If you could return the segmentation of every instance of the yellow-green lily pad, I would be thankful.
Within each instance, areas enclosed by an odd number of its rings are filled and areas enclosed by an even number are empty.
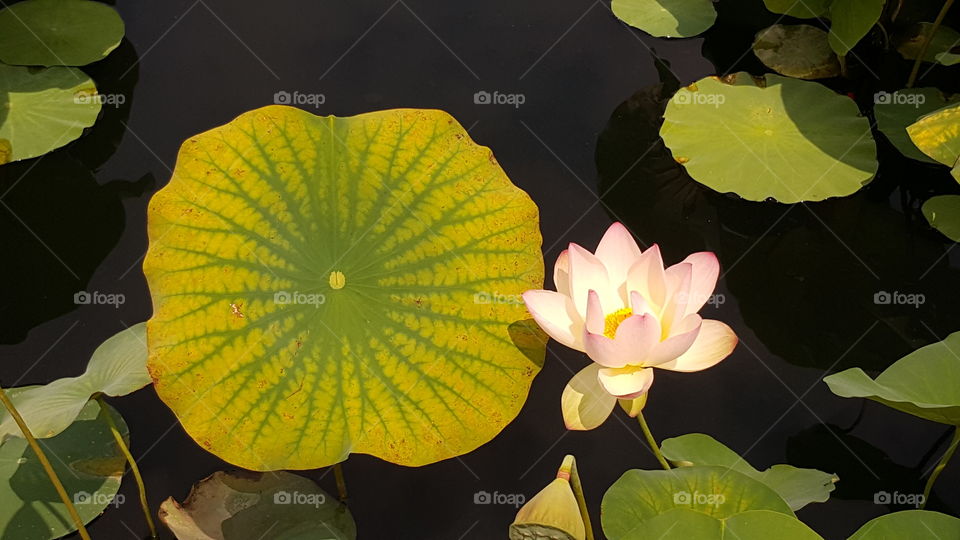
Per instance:
[[[801,1],[793,0],[764,0],[764,3],[768,10],[775,13],[787,15],[799,18],[813,18],[823,16],[827,13],[831,0],[805,0]]]
[[[691,37],[706,31],[714,24],[717,14],[711,0],[612,0],[611,9],[615,16],[630,25],[656,37]]]
[[[503,172],[489,149],[475,144],[457,121],[443,111],[406,109],[375,112],[347,118],[319,117],[291,107],[271,106],[245,113],[230,123],[185,141],[171,180],[150,202],[148,218],[149,249],[143,265],[154,304],[154,317],[148,322],[149,368],[159,396],[175,413],[188,433],[202,446],[227,461],[251,470],[309,469],[341,462],[351,453],[367,453],[395,463],[417,466],[469,452],[492,438],[517,415],[543,359],[545,339],[530,320],[519,295],[543,284],[543,269],[537,207]]]
[[[927,200],[922,207],[922,211],[929,224],[955,242],[960,242],[960,195],[943,195],[933,197]]]
[[[918,149],[911,139],[906,129],[920,118],[960,99],[960,95],[954,95],[948,101],[939,89],[930,87],[929,88],[902,89],[891,92],[882,91],[875,94],[874,99],[875,105],[874,110],[878,128],[897,149],[905,156],[916,160],[931,163],[937,163],[934,159],[928,156]]]
[[[847,540],[882,540],[916,538],[946,539],[960,537],[960,519],[941,513],[923,510],[907,510],[884,515],[867,522]]]
[[[677,508],[642,522],[629,532],[621,537],[621,540],[768,540],[824,540],[818,534],[796,518],[788,515],[768,510],[753,510],[739,513],[722,519],[684,508]]]
[[[831,22],[829,37],[830,45],[839,56],[845,56],[872,28],[879,20],[883,12],[885,0],[830,0],[827,16]]]
[[[0,12],[0,61],[12,65],[37,66],[83,66],[104,58],[119,45],[124,35],[124,23],[116,11],[105,3],[88,0],[26,0],[12,4]]]
[[[938,162],[950,167],[954,177],[960,182],[960,103],[946,106],[923,117],[907,128],[907,132],[915,145],[925,154]]]

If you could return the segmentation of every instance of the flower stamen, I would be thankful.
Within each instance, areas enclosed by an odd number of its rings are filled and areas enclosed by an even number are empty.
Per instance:
[[[604,328],[603,335],[611,339],[615,337],[617,329],[622,322],[633,315],[632,308],[623,308],[607,315],[606,316],[604,322]]]

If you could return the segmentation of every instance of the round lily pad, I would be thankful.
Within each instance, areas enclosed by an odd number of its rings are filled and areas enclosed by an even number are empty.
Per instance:
[[[714,24],[717,14],[711,0],[612,0],[611,7],[613,13],[620,19],[630,25],[656,37],[691,37],[706,31]]]
[[[752,510],[721,519],[687,509],[678,508],[644,521],[628,533],[622,536],[620,540],[692,540],[769,540],[775,538],[779,540],[824,540],[819,535],[795,517],[768,510]]]
[[[543,359],[545,340],[527,313],[519,294],[543,286],[543,269],[537,207],[525,193],[512,184],[487,148],[477,145],[450,115],[436,110],[388,110],[344,118],[316,116],[291,107],[271,106],[245,113],[228,124],[187,140],[181,149],[171,182],[151,200],[148,217],[149,249],[143,266],[154,303],[154,316],[148,323],[149,367],[157,391],[194,439],[224,460],[251,470],[319,468],[341,461],[350,453],[368,453],[396,463],[416,466],[463,454],[492,439],[519,411]]]
[[[877,170],[876,149],[868,120],[860,115],[855,103],[820,84],[768,74],[758,85],[748,74],[740,73],[735,76],[733,85],[710,76],[678,91],[668,103],[660,133],[676,160],[683,165],[694,179],[719,192],[733,192],[748,200],[759,201],[771,198],[784,203],[815,201],[852,194],[873,178]]]
[[[922,211],[930,225],[955,242],[960,242],[960,195],[944,195],[930,198],[922,205]]]
[[[119,413],[109,407],[105,412],[96,401],[89,401],[72,424],[57,436],[39,441],[73,502],[83,522],[88,523],[98,516],[111,504],[118,504],[123,501],[116,497],[125,467],[126,461],[115,441],[105,415],[110,413],[125,438],[129,432]],[[33,451],[24,438],[12,438],[0,445],[0,525],[0,537],[22,540],[47,540],[61,537],[75,530],[70,516]],[[7,389],[12,398],[31,387]]]
[[[836,55],[829,45],[827,31],[808,25],[789,25],[775,24],[758,32],[753,45],[753,52],[766,66],[785,76],[803,79],[816,79],[834,77],[840,75],[840,66]]]
[[[903,155],[910,158],[930,163],[937,163],[934,159],[921,152],[912,141],[907,131],[907,127],[916,122],[920,118],[945,106],[950,103],[954,103],[960,100],[960,96],[954,96],[948,101],[938,88],[926,88],[903,89],[892,92],[878,91],[874,97],[875,106],[874,110],[878,128]]]
[[[763,0],[767,9],[775,13],[787,15],[799,18],[813,18],[826,15],[832,0],[806,0],[802,1],[792,0]]]
[[[86,0],[26,0],[11,5],[0,12],[0,61],[13,65],[50,66],[83,66],[103,58],[118,46],[124,35],[124,23],[116,11],[110,6],[101,2]]]
[[[885,540],[899,538],[919,538],[923,537],[937,539],[960,538],[960,519],[937,512],[922,510],[907,510],[884,515],[867,522],[847,540]]]
[[[960,103],[946,106],[923,117],[907,128],[908,135],[913,142],[922,152],[936,161],[952,168],[952,175],[960,182]]]
[[[879,20],[882,14],[885,0],[830,0],[827,16],[831,22],[829,37],[830,45],[838,55],[845,56],[873,27]]]
[[[39,156],[63,146],[79,137],[85,128],[93,125],[99,115],[101,104],[97,97],[97,90],[92,80],[80,70],[74,68],[56,67],[37,70],[24,67],[0,64],[0,139],[7,140],[6,150],[0,148],[0,153],[7,155],[7,161],[15,161]]]
[[[923,61],[934,63],[939,62],[942,55],[949,55],[951,50],[960,42],[960,32],[941,24],[936,29],[924,55]],[[900,38],[896,48],[903,58],[910,60],[915,60],[923,48],[923,43],[933,28],[933,23],[923,22],[910,26]]]

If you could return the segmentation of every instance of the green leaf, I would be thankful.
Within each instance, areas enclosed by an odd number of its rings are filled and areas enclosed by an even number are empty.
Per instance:
[[[543,284],[543,265],[537,207],[525,193],[512,184],[487,148],[476,145],[454,118],[439,110],[389,110],[346,118],[319,117],[291,107],[270,106],[243,114],[230,123],[190,139],[182,146],[172,180],[151,200],[148,219],[150,246],[143,266],[155,307],[148,325],[150,368],[157,392],[196,441],[228,462],[255,470],[316,468],[342,461],[350,453],[365,453],[414,467],[463,454],[490,440],[518,413],[543,360],[545,338],[529,318],[519,294]]]
[[[291,540],[298,538],[320,540],[354,540],[357,535],[355,523],[348,509],[334,498],[325,492],[312,480],[283,471],[261,473],[237,472],[217,472],[196,484],[182,505],[171,497],[162,503],[159,512],[160,518],[180,540],[244,540],[252,538],[269,538],[279,540]]]
[[[944,539],[960,537],[960,519],[951,516],[936,512],[921,510],[907,510],[878,517],[868,522],[847,540],[879,540],[917,538],[927,538]]]
[[[146,366],[147,354],[145,328],[145,323],[140,323],[118,333],[107,340],[96,349],[84,373],[80,377],[63,378],[41,386],[35,386],[20,392],[12,400],[36,438],[54,437],[70,426],[93,396],[98,393],[113,396],[122,396],[142,388],[151,382]],[[0,442],[9,437],[22,437],[21,431],[13,419],[5,415],[0,423]]]
[[[709,466],[692,466],[663,471],[628,470],[608,489],[603,498],[601,506],[601,519],[604,532],[610,540],[620,540],[645,521],[677,508],[692,510],[720,520],[750,510],[769,510],[793,517],[793,513],[785,501],[774,491],[765,485],[745,475],[725,467]]]
[[[766,66],[785,76],[806,79],[814,79],[834,77],[840,75],[840,64],[829,43],[827,32],[809,25],[787,25],[775,24],[758,32],[753,45],[753,52]]]
[[[124,23],[115,10],[104,3],[86,0],[26,0],[11,5],[0,12],[0,61],[13,65],[52,66],[83,66],[103,58],[118,46],[124,35]]]
[[[834,393],[842,397],[857,397],[870,399],[907,413],[936,422],[960,426],[960,346],[960,332],[955,332],[942,341],[920,348],[897,361],[873,380],[859,368],[854,368],[825,377],[824,381]]]
[[[23,67],[0,64],[0,139],[7,139],[6,161],[16,161],[39,156],[65,145],[79,137],[85,128],[94,125],[101,108],[94,82],[81,71],[74,68],[56,67],[37,70]]]
[[[930,225],[955,242],[960,242],[960,195],[944,195],[932,197],[923,204],[922,211]]]
[[[834,488],[834,483],[838,480],[837,476],[812,469],[805,469],[779,464],[760,472],[733,451],[707,434],[694,433],[664,440],[661,445],[663,455],[672,462],[680,462],[697,466],[716,466],[727,467],[761,482],[775,491],[786,501],[792,510],[796,511],[813,502],[826,502]]]
[[[913,159],[930,163],[937,162],[919,150],[910,138],[906,128],[916,122],[920,118],[943,107],[948,104],[960,101],[960,95],[952,96],[949,101],[945,98],[942,92],[936,88],[903,89],[890,93],[883,91],[876,93],[874,97],[875,106],[874,110],[878,128],[899,151],[905,156]]]
[[[613,13],[620,19],[630,25],[656,37],[691,37],[706,31],[714,24],[717,14],[711,0],[612,0],[611,7]]]
[[[949,51],[960,42],[960,33],[946,26],[940,25],[929,44],[923,59],[924,61],[934,63],[939,62],[942,55],[950,54]],[[933,28],[933,23],[923,22],[912,26],[904,35],[898,43],[897,50],[905,60],[915,60],[919,55],[926,37]]]
[[[953,175],[960,181],[960,175],[958,175],[960,161],[960,103],[946,106],[923,117],[907,128],[907,132],[915,145],[924,153],[938,162],[951,167]]]
[[[121,495],[115,499],[125,467],[126,461],[115,441],[105,415],[111,413],[124,438],[128,438],[127,427],[120,415],[110,407],[105,412],[96,401],[88,401],[71,425],[57,436],[39,441],[84,523],[88,523],[101,514],[109,505],[123,502]],[[61,537],[75,530],[70,516],[33,451],[24,438],[11,438],[0,445],[0,536],[20,540],[47,540]],[[31,387],[6,389],[14,401],[21,393],[29,391]]]
[[[677,92],[667,105],[661,135],[677,161],[683,164],[693,178],[718,192],[733,192],[748,200],[761,201],[771,198],[786,203],[813,201],[852,194],[872,179],[877,170],[876,149],[868,120],[860,115],[855,102],[817,83],[767,74],[764,87],[753,84],[748,74],[737,74],[733,86],[711,76]],[[719,136],[726,144],[716,144]]]
[[[767,9],[775,13],[787,15],[799,18],[812,18],[824,16],[827,14],[831,0],[805,0],[801,1],[793,0],[764,0]]]
[[[775,538],[779,540],[823,540],[818,534],[794,517],[767,510],[753,510],[737,514],[725,519],[719,519],[691,510],[678,508],[639,523],[633,530],[623,536],[623,540],[767,540]]]
[[[831,21],[829,40],[831,47],[840,56],[845,56],[870,30],[878,22],[883,10],[884,0],[832,0],[829,7],[828,17]]]

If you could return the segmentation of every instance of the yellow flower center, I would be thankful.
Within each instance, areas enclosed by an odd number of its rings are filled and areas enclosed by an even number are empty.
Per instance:
[[[334,271],[330,273],[329,279],[329,283],[330,287],[336,290],[344,288],[345,282],[345,275],[340,271]]]
[[[603,336],[613,339],[620,324],[633,314],[632,309],[628,308],[623,308],[605,316]]]

